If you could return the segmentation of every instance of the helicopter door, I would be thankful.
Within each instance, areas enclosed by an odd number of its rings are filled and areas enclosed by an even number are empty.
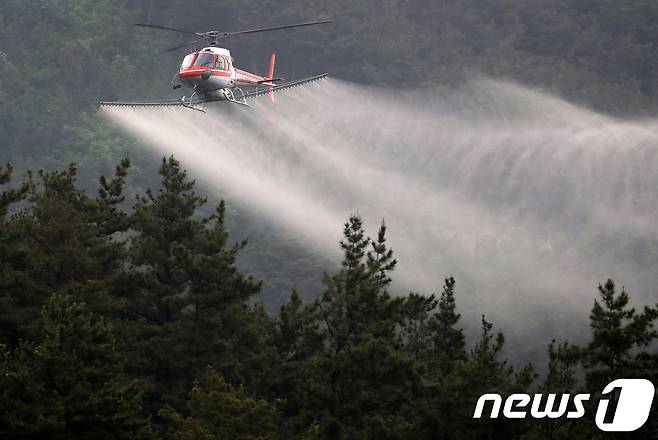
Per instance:
[[[235,75],[235,70],[232,61],[234,60],[230,57],[228,58],[227,59],[227,68],[229,71],[230,76],[231,78],[235,78],[236,74]]]
[[[218,56],[215,63],[215,68],[217,69],[224,70],[228,70],[227,60],[223,57],[222,56]]]

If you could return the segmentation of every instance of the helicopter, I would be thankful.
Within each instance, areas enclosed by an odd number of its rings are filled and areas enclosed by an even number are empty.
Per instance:
[[[193,90],[191,95],[182,97],[178,100],[164,100],[144,102],[116,101],[100,101],[101,107],[121,106],[128,107],[146,107],[179,106],[204,112],[204,103],[222,101],[248,106],[246,99],[266,95],[274,102],[274,92],[283,90],[317,81],[327,77],[326,73],[294,81],[284,82],[284,78],[274,76],[276,54],[272,53],[269,61],[268,72],[264,75],[260,75],[236,68],[230,50],[218,46],[219,41],[230,37],[331,23],[333,20],[322,20],[271,27],[228,32],[212,30],[204,32],[194,32],[155,24],[137,23],[133,24],[139,27],[195,35],[197,39],[166,49],[166,51],[173,51],[205,41],[208,45],[200,50],[193,50],[184,57],[178,71],[172,79],[171,84],[175,90],[184,86]]]

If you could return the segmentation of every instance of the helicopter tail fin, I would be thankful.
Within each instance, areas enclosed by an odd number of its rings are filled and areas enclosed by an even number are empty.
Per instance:
[[[273,79],[275,62],[276,60],[276,54],[272,53],[270,58],[267,76],[268,79]],[[270,86],[268,92],[268,96],[271,102],[274,103],[274,96],[272,88],[272,86]]]

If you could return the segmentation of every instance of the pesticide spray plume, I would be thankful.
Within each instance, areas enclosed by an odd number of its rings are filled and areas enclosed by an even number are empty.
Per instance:
[[[555,97],[507,82],[479,80],[449,92],[401,92],[361,86],[332,79],[278,94],[275,106],[265,100],[253,102],[251,109],[213,102],[204,114],[180,108],[104,108],[102,114],[162,156],[173,154],[202,181],[286,231],[304,238],[309,247],[338,259],[342,225],[350,213],[360,213],[373,236],[382,218],[387,223],[389,242],[398,260],[395,291],[438,292],[445,277],[453,273],[458,280],[458,302],[466,323],[478,323],[481,313],[497,324],[519,345],[527,344],[543,350],[551,337],[576,339],[585,327],[598,283],[611,276],[628,289],[636,303],[655,303],[658,268],[658,121],[624,121],[583,109]]]

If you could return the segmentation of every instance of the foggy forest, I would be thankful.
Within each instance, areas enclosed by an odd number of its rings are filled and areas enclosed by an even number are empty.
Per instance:
[[[595,407],[605,385],[617,378],[643,378],[658,384],[658,108],[658,3],[652,1],[562,0],[323,1],[99,0],[3,0],[0,7],[0,435],[4,438],[157,439],[491,439],[658,438],[656,408],[644,427],[628,435],[600,432],[594,422]],[[199,30],[232,30],[331,18],[332,25],[225,41],[239,67],[264,73],[271,52],[277,52],[277,76],[294,79],[327,72],[328,78],[241,106],[210,102],[204,114],[184,108],[99,107],[99,100],[178,99],[169,82],[186,52],[164,50],[184,40],[169,33],[148,32],[132,25],[139,22]],[[584,419],[473,419],[474,403],[485,393],[592,394]]]

